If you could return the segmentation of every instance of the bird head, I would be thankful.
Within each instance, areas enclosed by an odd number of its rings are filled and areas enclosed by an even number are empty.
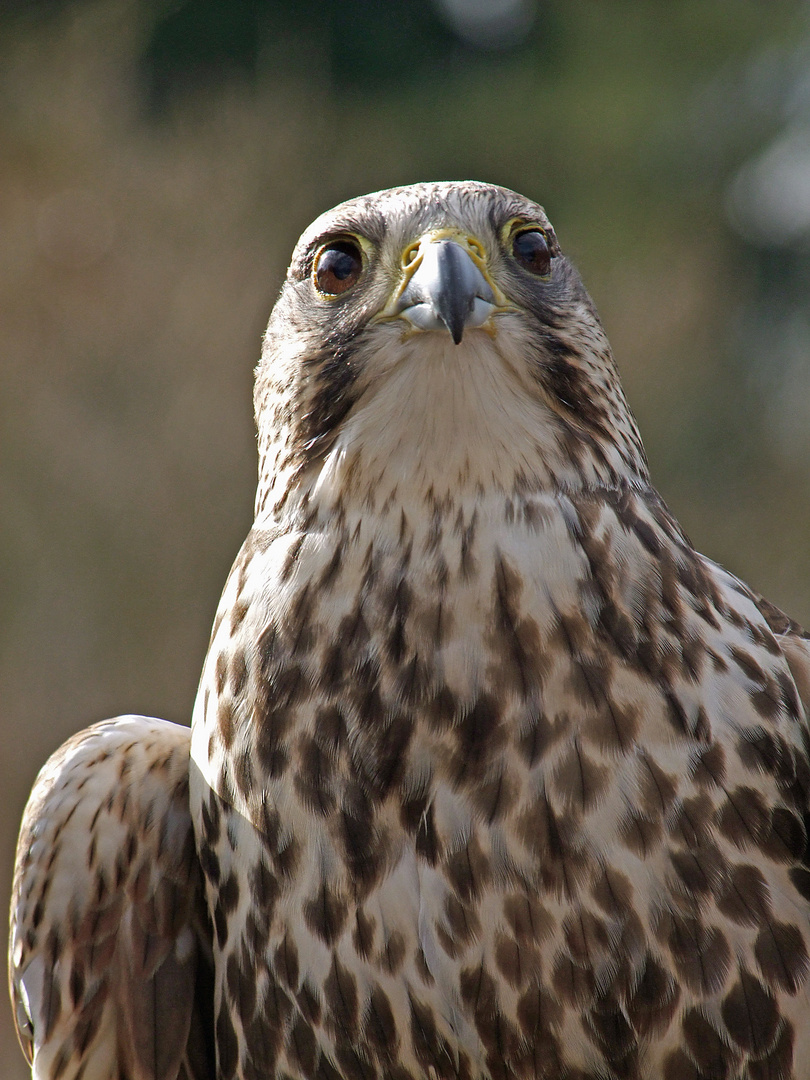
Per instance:
[[[643,451],[622,391],[604,331],[575,269],[563,254],[543,207],[509,190],[477,182],[445,182],[390,189],[346,202],[316,219],[299,240],[267,330],[257,376],[255,402],[263,462],[257,508],[277,506],[297,490],[346,491],[360,474],[365,487],[417,494],[445,489],[611,483],[622,473],[645,475]]]

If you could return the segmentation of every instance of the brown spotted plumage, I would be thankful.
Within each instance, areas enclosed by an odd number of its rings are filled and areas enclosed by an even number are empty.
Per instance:
[[[255,383],[260,462],[255,521],[225,587],[194,711],[189,802],[213,938],[212,1029],[219,1080],[810,1080],[810,878],[806,824],[810,786],[810,641],[801,629],[726,571],[696,553],[650,484],[644,452],[596,312],[539,206],[507,190],[476,183],[438,183],[380,192],[342,205],[316,221],[300,240],[268,329]]]
[[[188,805],[189,729],[147,717],[126,716],[96,724],[70,739],[53,755],[39,774],[25,811],[18,846],[12,902],[10,945],[11,993],[19,1037],[36,1080],[214,1080],[211,949]]]

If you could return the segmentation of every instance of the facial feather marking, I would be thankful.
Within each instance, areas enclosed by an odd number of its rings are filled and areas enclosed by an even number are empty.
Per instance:
[[[410,497],[419,500],[432,485],[454,492],[514,487],[519,476],[537,490],[612,485],[630,469],[645,483],[646,468],[635,425],[624,400],[604,333],[573,268],[565,260],[541,208],[515,194],[474,184],[462,197],[453,185],[421,186],[359,199],[318,220],[296,247],[291,273],[269,327],[257,380],[256,403],[263,457],[261,487],[273,486],[274,495],[259,495],[260,506],[282,506],[305,475],[323,498],[366,497],[370,488],[404,483]],[[401,320],[378,322],[377,317],[398,285],[403,247],[431,228],[450,226],[480,239],[494,281],[515,302],[511,310],[494,314],[491,326],[469,331],[457,346],[444,335],[415,333]],[[329,235],[362,235],[367,266],[354,290],[330,300],[318,299],[309,277],[315,250]],[[511,219],[544,223],[555,258],[555,270],[547,285],[530,280],[504,248],[504,230]],[[354,478],[367,478],[366,496],[348,482],[342,467],[351,460]]]

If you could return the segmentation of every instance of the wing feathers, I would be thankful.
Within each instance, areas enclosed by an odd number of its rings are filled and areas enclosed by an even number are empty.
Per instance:
[[[189,729],[163,721],[130,715],[93,726],[66,742],[41,770],[25,812],[18,846],[12,907],[11,987],[20,1039],[37,1080],[118,1080],[209,1080],[214,1075],[213,1052],[201,1031],[208,1022],[200,1017],[199,987],[209,983],[210,946],[188,807]]]
[[[781,647],[786,659],[797,690],[806,718],[810,723],[810,639],[794,634],[788,634],[778,638]]]

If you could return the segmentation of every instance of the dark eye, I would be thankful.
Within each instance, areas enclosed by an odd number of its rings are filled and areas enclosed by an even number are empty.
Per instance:
[[[543,232],[538,229],[532,229],[517,233],[512,242],[512,252],[516,260],[528,271],[539,276],[545,276],[549,274],[551,265],[551,255],[547,241]]]
[[[350,289],[357,281],[363,268],[362,255],[358,245],[350,240],[341,240],[326,245],[317,254],[314,269],[314,279],[318,291],[327,295],[338,295]]]

